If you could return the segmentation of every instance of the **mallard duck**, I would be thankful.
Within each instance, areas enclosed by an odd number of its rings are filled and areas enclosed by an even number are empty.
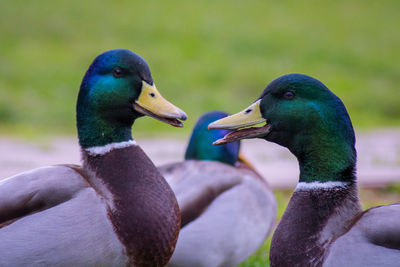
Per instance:
[[[180,227],[180,218],[179,209],[173,192],[157,169],[131,136],[131,126],[137,118],[147,115],[177,127],[183,126],[180,120],[185,120],[187,116],[184,112],[164,99],[156,89],[149,68],[144,59],[129,50],[118,49],[108,51],[98,56],[90,66],[83,79],[80,89],[77,104],[77,124],[79,143],[81,147],[82,166],[66,165],[44,167],[10,177],[0,182],[0,266],[165,266],[173,252]]]
[[[266,182],[244,159],[239,153],[240,142],[234,142],[217,148],[211,143],[229,132],[225,130],[207,130],[208,123],[227,116],[225,112],[210,112],[202,115],[195,126],[186,151],[184,161],[163,166],[159,169],[175,193],[181,210],[182,226],[175,251],[168,266],[189,266],[194,267],[235,266],[244,260],[262,244],[269,234],[274,223],[276,214],[276,203],[273,193]]]
[[[281,77],[270,83],[258,99],[243,111],[229,117],[216,121],[209,125],[210,129],[229,129],[234,131],[214,143],[223,144],[245,138],[262,138],[288,148],[298,159],[300,170],[299,181],[282,218],[273,236],[270,254],[270,266],[400,266],[400,205],[396,204],[371,208],[363,212],[360,205],[356,183],[356,161],[355,136],[350,118],[342,101],[318,80],[302,74],[290,74]],[[265,122],[264,126],[258,127],[242,128]]]

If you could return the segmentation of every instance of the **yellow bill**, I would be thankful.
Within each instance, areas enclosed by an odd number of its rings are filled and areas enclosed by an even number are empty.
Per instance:
[[[147,115],[176,127],[182,127],[183,123],[178,120],[186,120],[187,118],[186,113],[168,101],[159,93],[155,85],[151,85],[142,80],[142,88],[141,93],[137,99],[134,104],[134,109],[140,113]]]
[[[260,108],[261,99],[255,102],[247,108],[240,112],[227,117],[221,119],[209,124],[208,129],[222,129],[235,130],[224,137],[218,140],[212,144],[217,145],[225,144],[231,142],[240,140],[265,136],[269,131],[269,124],[262,127],[257,127],[243,128],[250,126],[258,124],[267,121],[262,116]]]

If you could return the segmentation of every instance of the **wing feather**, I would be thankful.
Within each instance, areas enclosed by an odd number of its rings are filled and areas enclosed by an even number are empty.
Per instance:
[[[28,215],[54,206],[69,200],[78,192],[82,189],[88,186],[81,174],[69,166],[52,166],[44,167],[32,170],[4,179],[0,181],[0,228],[20,218]],[[79,168],[79,166],[74,167]]]

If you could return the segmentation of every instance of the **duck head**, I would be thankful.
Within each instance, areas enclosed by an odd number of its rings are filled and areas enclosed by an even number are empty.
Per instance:
[[[129,50],[123,49],[114,49],[106,52],[96,57],[84,76],[78,97],[77,106],[77,125],[80,144],[83,148],[95,146],[101,146],[109,143],[125,141],[131,139],[131,128],[135,120],[139,117],[147,115],[176,127],[182,127],[183,123],[179,120],[184,120],[188,117],[183,111],[164,99],[157,89],[152,78],[149,67],[143,58]]]
[[[309,179],[333,179],[328,173],[334,168],[339,172],[347,170],[353,171],[356,157],[354,131],[346,109],[341,100],[336,96],[321,82],[309,76],[300,74],[289,74],[278,78],[270,83],[256,101],[247,108],[240,112],[209,124],[209,129],[229,129],[234,131],[213,143],[219,145],[247,138],[262,138],[286,147],[298,158],[301,168],[307,169],[308,165],[313,166],[312,174],[306,171],[300,174],[306,180],[309,175],[314,177]],[[262,127],[249,127],[263,122]],[[328,176],[330,177],[318,178],[314,176]],[[322,161],[329,161],[325,165]]]
[[[236,141],[220,146],[213,146],[212,143],[218,139],[222,138],[231,131],[223,129],[208,130],[207,128],[210,123],[217,120],[228,116],[227,113],[220,111],[212,111],[202,115],[198,120],[193,130],[185,155],[185,160],[198,160],[219,161],[231,165],[235,165],[239,158],[240,141]]]

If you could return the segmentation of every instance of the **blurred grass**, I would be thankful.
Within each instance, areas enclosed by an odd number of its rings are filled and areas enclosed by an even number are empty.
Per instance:
[[[94,57],[105,50],[116,48],[128,48],[143,56],[150,65],[155,82],[165,97],[186,111],[190,117],[184,132],[188,132],[199,115],[211,109],[219,109],[234,112],[242,109],[255,99],[272,79],[284,74],[295,72],[305,73],[321,80],[342,99],[347,106],[356,127],[368,128],[386,126],[400,126],[400,89],[400,36],[398,32],[400,24],[400,2],[396,0],[378,1],[361,0],[345,1],[282,1],[276,2],[260,0],[239,1],[229,0],[213,1],[209,0],[197,1],[44,1],[0,0],[0,134],[32,136],[40,134],[73,134],[75,130],[75,101],[82,76]],[[132,131],[178,133],[168,126],[147,118],[139,120]]]
[[[359,194],[361,203],[364,209],[368,209],[377,206],[382,205],[386,205],[396,203],[400,203],[400,182],[383,188],[361,188]],[[252,255],[245,261],[237,267],[262,267],[269,266],[269,253],[272,236],[272,233],[267,241]],[[278,203],[277,220],[275,221],[279,222],[284,212],[292,194],[293,190],[273,190]]]

